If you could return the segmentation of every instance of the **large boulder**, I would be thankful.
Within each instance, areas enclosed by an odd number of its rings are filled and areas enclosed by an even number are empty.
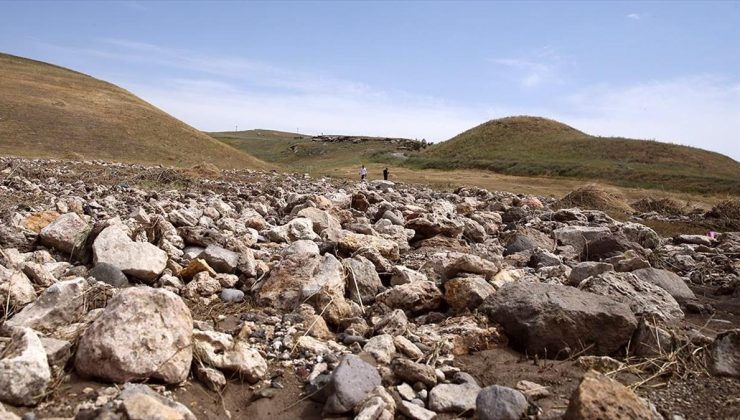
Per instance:
[[[44,348],[39,338],[31,328],[13,328],[11,340],[0,354],[0,401],[15,405],[34,405],[43,395],[51,379],[51,373]]]
[[[641,280],[631,273],[606,272],[589,278],[583,281],[579,287],[582,290],[609,297],[617,301],[627,304],[635,315],[655,315],[666,321],[670,321],[683,319],[684,315],[675,299],[665,290],[653,284]]]
[[[426,215],[408,220],[405,224],[405,228],[414,230],[415,234],[413,240],[416,241],[433,237],[439,235],[452,238],[456,238],[460,237],[464,230],[464,224],[460,222],[438,214],[426,214]]]
[[[85,293],[91,287],[83,277],[56,283],[44,291],[36,301],[26,307],[7,321],[7,325],[28,327],[41,331],[51,331],[59,327],[77,322],[86,314],[85,301]]]
[[[308,219],[312,221],[313,229],[316,234],[321,235],[324,231],[335,232],[339,231],[341,227],[339,220],[328,212],[314,207],[308,207],[301,210],[297,213],[297,216]]]
[[[42,244],[56,249],[67,254],[72,254],[77,252],[82,249],[91,228],[80,216],[75,213],[67,213],[60,216],[54,221],[42,229],[39,234],[39,238]]]
[[[253,384],[263,378],[267,372],[267,364],[257,350],[251,347],[249,343],[238,339],[234,340],[231,335],[212,331],[193,330],[193,345],[194,353],[197,359],[209,365],[228,372],[235,372]]]
[[[345,355],[337,367],[332,374],[328,386],[328,392],[329,396],[324,407],[324,412],[331,414],[343,414],[349,412],[354,409],[356,405],[363,401],[368,394],[381,384],[381,378],[376,368],[355,355]]]
[[[581,382],[571,397],[564,419],[569,420],[616,419],[637,419],[650,420],[662,418],[651,410],[647,402],[643,400],[619,382],[593,370],[589,370],[584,376]]]
[[[168,258],[167,253],[152,244],[144,242],[136,242],[130,239],[128,235],[116,225],[105,228],[98,236],[93,243],[94,263],[107,263],[115,266],[126,274],[140,279],[144,281],[151,282],[162,273],[166,266]]]
[[[192,359],[192,319],[189,309],[177,295],[165,290],[146,287],[136,287],[123,290],[111,299],[104,311],[87,329],[80,339],[75,359],[75,368],[80,374],[120,383],[152,379],[157,379],[167,383],[179,383],[187,379]]]
[[[675,273],[665,270],[653,268],[642,268],[632,272],[638,279],[655,285],[665,290],[674,298],[679,302],[696,299],[696,297],[683,279]]]
[[[581,351],[587,354],[609,355],[627,343],[637,325],[637,320],[628,306],[607,297],[581,291],[572,287],[559,285],[517,282],[505,284],[484,302],[481,308],[494,321],[502,325],[506,334],[515,347],[530,354],[535,354],[552,358],[562,358]]]

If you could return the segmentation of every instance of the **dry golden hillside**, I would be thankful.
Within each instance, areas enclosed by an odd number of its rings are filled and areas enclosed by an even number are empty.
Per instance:
[[[217,141],[117,86],[68,69],[41,62],[0,53],[0,154],[24,157],[90,159],[161,164],[171,166],[188,166],[204,162],[211,163],[221,168],[241,168],[268,169],[269,164]]]

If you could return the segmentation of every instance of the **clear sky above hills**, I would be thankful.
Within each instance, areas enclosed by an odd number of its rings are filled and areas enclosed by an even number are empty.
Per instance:
[[[116,83],[198,128],[211,131],[256,128],[268,128],[309,133],[338,133],[400,136],[440,141],[492,118],[525,114],[554,118],[592,134],[654,139],[716,150],[740,161],[740,2],[315,2],[34,2],[0,2],[0,51],[58,64]]]

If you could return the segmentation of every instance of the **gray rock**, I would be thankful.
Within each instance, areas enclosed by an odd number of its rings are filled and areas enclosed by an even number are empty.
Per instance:
[[[381,378],[376,368],[354,355],[345,355],[337,367],[332,374],[329,384],[329,389],[330,395],[324,407],[324,412],[331,414],[342,414],[350,412],[359,403],[375,388],[381,384]]]
[[[410,419],[415,420],[432,420],[436,415],[435,411],[428,410],[425,408],[408,401],[401,401],[398,407],[399,411],[403,414]]]
[[[637,243],[646,248],[653,249],[657,248],[661,242],[660,236],[652,229],[641,224],[628,222],[621,225],[621,230],[629,240]]]
[[[48,365],[56,372],[61,372],[64,368],[67,362],[72,357],[71,348],[72,346],[70,342],[49,337],[39,337],[47,357]]]
[[[34,284],[45,288],[50,286],[56,282],[56,278],[54,276],[44,265],[28,261],[30,262],[25,263],[22,270]]]
[[[488,259],[484,259],[475,255],[458,252],[444,252],[435,254],[432,257],[433,265],[435,272],[441,276],[443,282],[447,279],[453,278],[465,273],[482,275],[487,279],[491,279],[495,274],[499,272],[501,264],[500,260],[493,261]]]
[[[611,231],[606,227],[571,226],[568,226],[554,230],[555,238],[559,244],[572,246],[577,254],[581,254],[588,242],[611,235]]]
[[[220,297],[222,301],[227,302],[240,302],[244,300],[245,295],[243,291],[236,289],[226,288],[221,291]]]
[[[384,289],[384,288],[372,262],[365,258],[360,256],[356,256],[352,258],[343,260],[342,262],[348,273],[346,286],[345,286],[351,300],[357,302],[362,302],[362,304],[370,304],[375,301],[375,296]]]
[[[189,372],[192,359],[192,319],[189,309],[177,295],[165,290],[146,287],[136,287],[122,290],[110,300],[103,312],[87,329],[80,339],[75,358],[75,369],[81,374],[121,383],[133,380],[159,379],[167,383],[179,383],[185,380]]]
[[[562,262],[561,258],[554,254],[548,251],[541,248],[536,248],[533,252],[529,262],[529,266],[537,268],[544,267],[557,266],[561,264]]]
[[[211,277],[209,273],[204,271],[196,274],[190,282],[181,289],[180,293],[183,298],[190,299],[192,300],[201,297],[207,298],[219,293],[222,289],[221,283],[215,278]]]
[[[683,319],[684,315],[675,299],[665,290],[653,284],[641,280],[630,273],[623,273],[607,272],[587,279],[578,287],[582,290],[609,297],[619,302],[627,304],[635,315],[646,315],[651,314],[657,316],[666,321],[678,320]]]
[[[199,257],[203,259],[216,271],[220,273],[233,273],[236,269],[239,263],[239,254],[216,245],[208,245]]]
[[[429,281],[426,275],[422,273],[408,268],[404,266],[394,266],[392,273],[392,276],[390,281],[390,285],[393,286],[410,283],[418,281]]]
[[[0,365],[0,401],[15,405],[34,405],[43,395],[51,379],[51,374],[44,348],[36,333],[31,328],[13,328],[10,342],[1,354]]]
[[[710,347],[710,367],[713,373],[717,375],[740,378],[740,329],[729,330],[718,335]]]
[[[526,414],[529,406],[525,396],[520,392],[514,389],[497,385],[493,385],[482,389],[477,396],[476,401],[476,411],[477,415],[480,420],[518,420]]]
[[[0,265],[0,301],[4,302],[0,307],[0,313],[5,314],[6,308],[18,310],[22,308],[36,299],[36,294],[33,285],[26,275],[22,271],[7,269]]]
[[[547,250],[552,250],[555,246],[555,242],[547,235],[533,228],[524,228],[517,231],[508,241],[503,255],[505,256],[537,248],[541,248]]]
[[[89,275],[97,280],[118,288],[122,288],[128,286],[129,282],[125,274],[115,265],[103,262],[97,264],[90,270]]]
[[[165,269],[168,258],[166,252],[149,243],[132,241],[118,226],[109,226],[100,233],[93,243],[94,263],[108,263],[117,267],[124,273],[151,283]]]
[[[573,267],[568,279],[568,283],[572,286],[577,286],[584,280],[589,277],[609,271],[613,271],[614,269],[613,265],[608,263],[587,261],[588,262],[582,262]]]
[[[476,399],[481,388],[476,383],[464,383],[460,384],[440,384],[434,387],[429,393],[429,408],[436,412],[446,412],[458,414],[465,413],[469,413],[476,410]]]
[[[492,319],[502,325],[506,334],[516,348],[529,354],[536,354],[550,358],[563,358],[584,349],[586,354],[607,355],[617,350],[628,342],[638,323],[629,307],[610,298],[582,291],[569,286],[518,282],[505,284],[484,302],[480,309]]]
[[[674,242],[678,244],[692,244],[697,245],[712,246],[714,242],[710,237],[702,235],[689,235],[683,234],[685,235],[679,235],[674,238]]]
[[[226,378],[222,372],[213,368],[203,366],[200,364],[196,363],[193,370],[196,377],[205,387],[215,392],[220,392],[226,385]]]
[[[319,246],[316,242],[308,240],[300,240],[291,243],[288,247],[281,251],[282,256],[287,256],[293,254],[309,254],[318,255],[320,252]]]
[[[6,322],[9,326],[27,327],[42,331],[52,331],[59,327],[78,322],[85,314],[85,295],[91,285],[84,279],[79,278],[71,280],[63,281],[56,283],[44,291],[38,299],[26,307]]]
[[[75,213],[67,213],[60,216],[54,221],[42,229],[39,234],[39,238],[42,244],[51,247],[68,254],[72,254],[77,252],[83,248],[86,238],[90,231],[90,227],[80,216]]]
[[[695,299],[696,297],[683,279],[676,274],[670,271],[653,268],[643,268],[631,272],[639,279],[657,286],[665,290],[679,302]]]
[[[364,351],[370,354],[380,363],[386,364],[390,363],[392,357],[395,353],[396,349],[392,335],[386,334],[381,334],[370,338],[363,348]]]

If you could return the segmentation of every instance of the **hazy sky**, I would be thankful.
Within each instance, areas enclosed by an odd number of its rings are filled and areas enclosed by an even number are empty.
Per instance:
[[[278,2],[250,3],[228,2],[23,2],[0,2],[0,51],[62,65],[118,84],[199,129],[216,131],[252,128],[268,128],[294,131],[399,136],[441,141],[487,120],[510,115],[537,115],[557,119],[592,134],[644,138],[691,145],[718,151],[740,160],[740,2],[405,2]]]

